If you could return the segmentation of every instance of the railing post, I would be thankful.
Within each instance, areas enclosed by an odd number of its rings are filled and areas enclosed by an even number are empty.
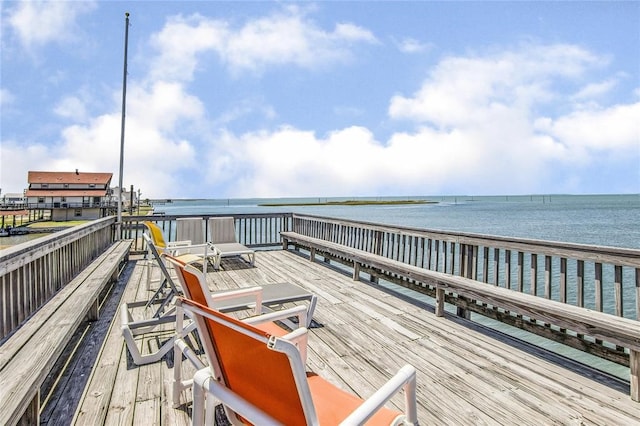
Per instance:
[[[438,317],[442,317],[444,314],[445,292],[444,288],[438,287],[436,289],[436,300],[435,315]]]
[[[630,395],[632,400],[640,402],[640,353],[632,348],[631,348],[629,352],[630,374]]]

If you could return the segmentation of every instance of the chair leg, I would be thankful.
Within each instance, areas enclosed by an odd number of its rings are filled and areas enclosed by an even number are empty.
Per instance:
[[[209,367],[196,372],[193,381],[193,402],[192,425],[195,426],[205,425],[205,391],[204,389],[211,377],[211,373]]]
[[[180,396],[183,391],[188,389],[193,386],[193,379],[182,380],[182,361],[183,356],[187,358],[198,371],[206,367],[205,366],[192,349],[188,346],[184,340],[180,338],[176,338],[174,344],[174,369],[173,392],[173,407],[176,408],[180,406]],[[185,330],[185,335],[188,334],[195,329],[195,323],[191,323]]]
[[[184,389],[182,381],[182,362],[183,354],[180,348],[181,339],[176,339],[174,343],[174,364],[173,368],[174,372],[173,389],[173,408],[178,408],[180,405],[180,395]]]
[[[153,261],[147,257],[146,262],[146,268],[147,272],[146,281],[146,290],[149,291],[151,287],[151,281],[152,267],[152,263]]]

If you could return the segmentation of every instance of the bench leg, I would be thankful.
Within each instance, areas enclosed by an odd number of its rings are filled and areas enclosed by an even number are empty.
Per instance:
[[[360,276],[360,270],[361,266],[358,262],[354,262],[353,273],[353,279],[354,281],[358,281]]]
[[[87,319],[90,321],[97,321],[99,318],[99,301],[96,297],[96,300],[92,303],[90,308],[87,314]]]
[[[310,260],[311,262],[315,262],[316,250],[315,248],[311,248],[310,251]]]
[[[459,307],[457,307],[456,314],[460,317],[468,320],[469,318],[470,320],[470,311],[466,309]]]
[[[40,419],[39,415],[40,407],[40,391],[38,390],[32,400],[27,407],[24,413],[16,425],[25,426],[40,426]]]
[[[436,303],[435,312],[436,316],[441,317],[444,315],[445,292],[446,291],[442,288],[436,288]]]
[[[630,395],[632,400],[635,401],[640,402],[640,352],[632,349],[630,349]]]

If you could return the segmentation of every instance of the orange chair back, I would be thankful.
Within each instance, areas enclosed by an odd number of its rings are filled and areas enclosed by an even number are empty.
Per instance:
[[[186,264],[178,258],[169,255],[165,255],[166,258],[176,266],[176,272],[186,297],[202,305],[209,306],[209,300],[198,275],[194,272],[186,269]]]
[[[199,324],[206,324],[206,330],[200,330],[202,339],[210,339],[223,381],[227,387],[242,398],[283,424],[300,425],[307,424],[302,405],[288,356],[286,354],[269,349],[267,343],[271,334],[191,300],[182,299],[183,305],[199,308],[215,319],[208,318],[194,312]]]

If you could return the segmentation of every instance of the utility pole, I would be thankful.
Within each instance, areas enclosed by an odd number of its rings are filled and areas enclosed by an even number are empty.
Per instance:
[[[125,135],[126,86],[127,80],[127,63],[128,43],[129,13],[125,12],[125,31],[124,54],[123,84],[122,103],[121,130],[120,156],[119,171],[119,194],[116,227],[116,240],[122,239],[122,202],[123,180],[124,145]]]
[[[130,187],[130,215],[133,216],[134,202],[134,187],[132,184]]]

